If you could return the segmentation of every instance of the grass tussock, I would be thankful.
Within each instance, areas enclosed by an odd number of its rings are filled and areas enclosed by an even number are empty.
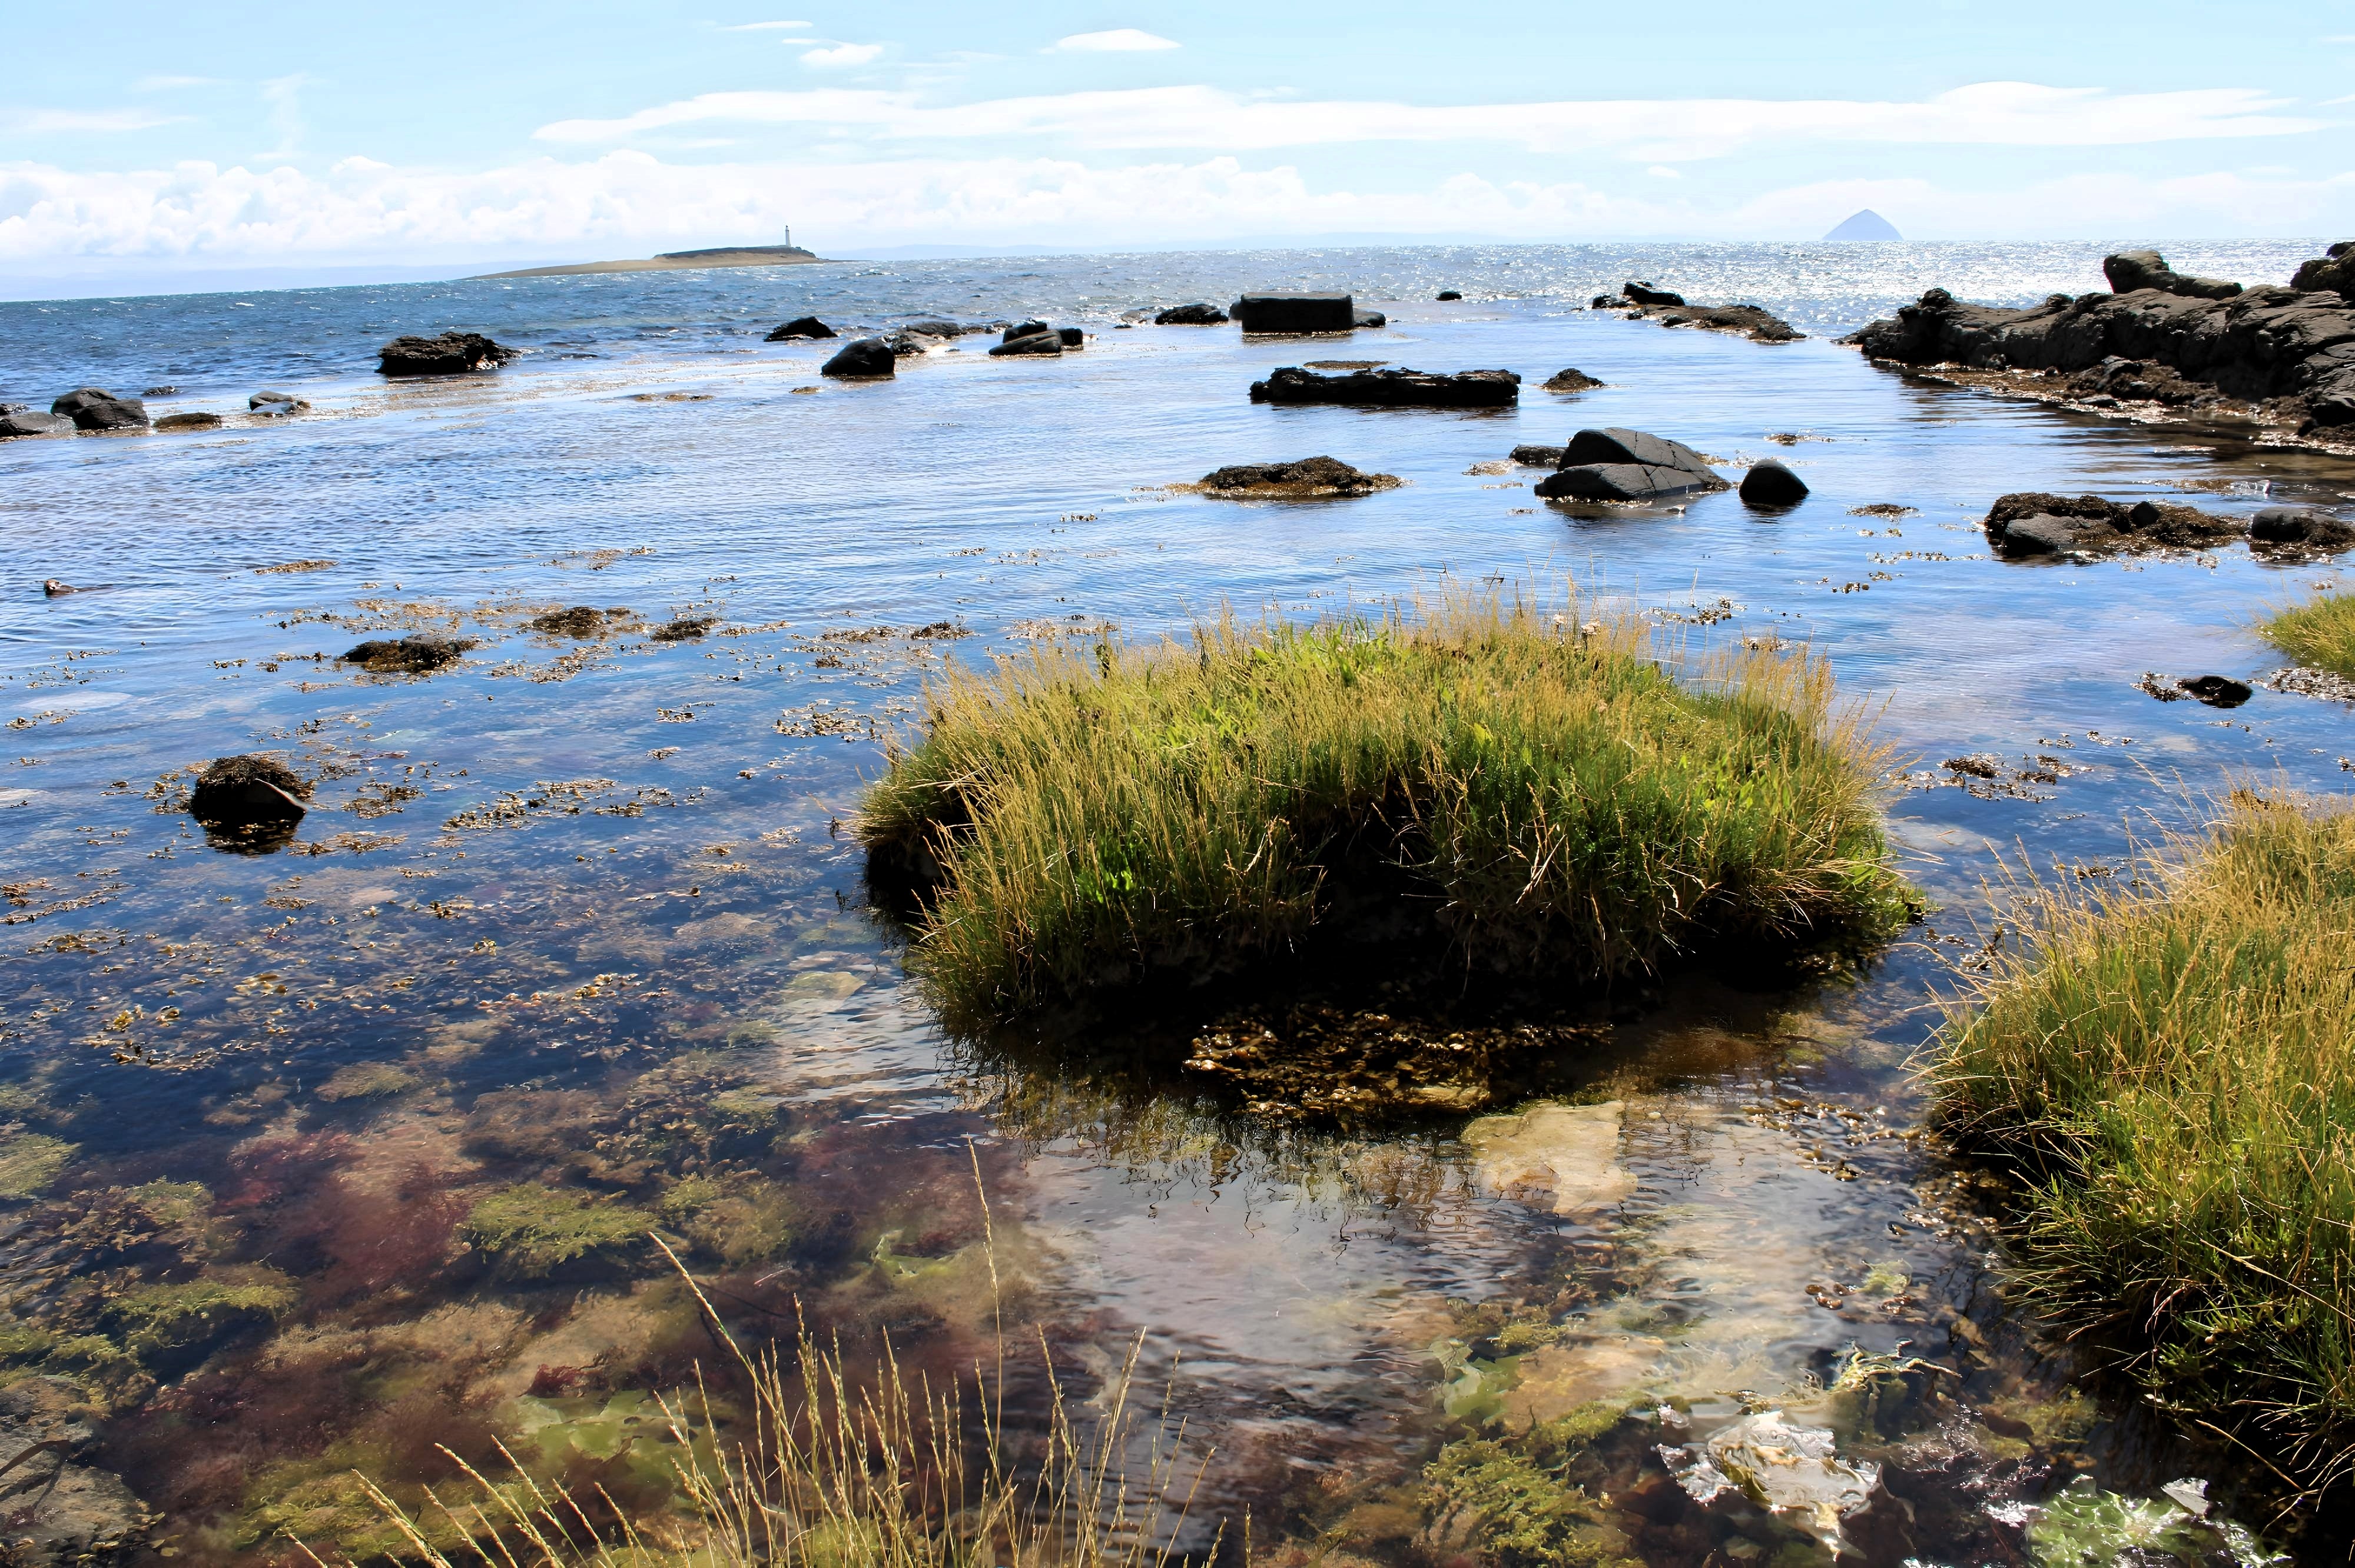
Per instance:
[[[1878,758],[1856,715],[1836,711],[1828,667],[1804,652],[1733,650],[1697,664],[1686,684],[1663,673],[1651,629],[1638,622],[1582,626],[1579,616],[1459,592],[1410,613],[1306,626],[1222,620],[1154,647],[1047,648],[980,673],[953,669],[928,690],[926,726],[867,796],[858,830],[879,867],[912,867],[932,890],[911,951],[911,966],[953,1018],[997,1018],[1103,983],[1248,965],[1340,928],[1450,938],[1472,965],[1561,968],[1597,977],[1652,968],[1675,950],[1719,938],[1780,944],[1882,934],[1904,914],[1871,798]]]
[[[2237,1434],[2307,1487],[2346,1479],[2355,1425],[2355,811],[2236,792],[2209,840],[2183,844],[2161,893],[2089,902],[2055,894],[2042,901],[2041,945],[2004,954],[1952,1017],[1935,1077],[1947,1120],[1970,1141],[2021,1160],[2036,1179],[2022,1239],[2022,1270],[2038,1293],[2081,1321],[2108,1321],[2138,1351],[2133,1365],[2160,1402]]]
[[[2327,595],[2276,613],[2259,624],[2259,632],[2302,665],[2324,670],[2355,681],[2355,595]]]

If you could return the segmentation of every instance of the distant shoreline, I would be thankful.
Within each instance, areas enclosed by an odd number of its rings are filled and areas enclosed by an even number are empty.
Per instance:
[[[524,269],[472,276],[464,281],[491,281],[527,278],[722,268],[813,264],[826,260],[796,246],[732,247],[661,254],[644,260],[613,260]]]

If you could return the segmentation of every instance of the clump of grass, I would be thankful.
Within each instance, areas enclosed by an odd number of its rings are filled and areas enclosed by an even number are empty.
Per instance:
[[[2355,681],[2355,594],[2325,595],[2278,612],[2259,624],[2257,631],[2303,665],[2321,669]]]
[[[2346,1480],[2355,1431],[2355,815],[2348,808],[2235,792],[2211,839],[2182,844],[2158,894],[2086,901],[2056,894],[2043,899],[2039,946],[1998,955],[1993,970],[1956,1006],[1934,1074],[1946,1121],[1980,1148],[2020,1160],[2035,1178],[2022,1237],[2022,1270],[2036,1292],[2082,1321],[2109,1321],[2137,1350],[2131,1364],[2161,1403],[2241,1436],[2306,1486]]]
[[[980,674],[953,668],[928,690],[925,729],[868,794],[858,828],[878,870],[910,866],[931,891],[910,964],[953,1018],[987,1019],[1158,969],[1214,970],[1281,955],[1368,913],[1452,938],[1468,963],[1619,975],[1712,938],[1784,944],[1883,934],[1905,914],[1871,799],[1877,758],[1856,715],[1835,711],[1829,671],[1806,652],[1734,651],[1696,663],[1686,684],[1664,673],[1650,629],[1636,621],[1582,626],[1579,617],[1458,592],[1412,612],[1307,626],[1221,620],[1152,648],[1044,649]]]

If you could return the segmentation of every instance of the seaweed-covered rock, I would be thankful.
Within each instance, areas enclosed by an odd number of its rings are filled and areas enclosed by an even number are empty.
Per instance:
[[[1476,1025],[1460,1027],[1381,1013],[1301,1004],[1276,1014],[1248,1012],[1222,1019],[1195,1037],[1185,1069],[1239,1094],[1248,1113],[1276,1121],[1360,1124],[1400,1117],[1480,1109],[1519,1092],[1534,1065],[1593,1053],[1606,1036],[1597,1028],[1551,1024]]]
[[[609,616],[616,620],[626,619],[630,612],[625,609],[604,610],[587,605],[577,605],[535,616],[526,623],[528,630],[583,640],[602,636],[607,629]]]
[[[2140,249],[2114,254],[2105,259],[2102,269],[2115,293],[2124,294],[2145,289],[2211,301],[2232,298],[2243,291],[2239,282],[2177,274],[2157,250]]]
[[[1566,367],[1548,378],[1542,385],[1545,390],[1559,393],[1573,393],[1601,387],[1605,384],[1574,367]]]
[[[229,826],[299,821],[306,811],[303,802],[312,794],[313,786],[274,758],[253,754],[216,758],[199,773],[190,791],[189,813],[201,822]]]
[[[1580,430],[1564,449],[1560,469],[1535,487],[1535,493],[1543,498],[1608,502],[1646,502],[1730,488],[1700,453],[1683,444],[1647,433],[1621,428]]]
[[[1806,497],[1810,491],[1803,480],[1785,463],[1770,458],[1754,462],[1745,474],[1739,488],[1740,498],[1747,504],[1762,507],[1782,507],[1794,505]]]
[[[1983,524],[1997,553],[2011,557],[2106,554],[2126,551],[2211,548],[2243,535],[2247,526],[2238,519],[2203,513],[2192,507],[2144,501],[2128,506],[2092,493],[2072,497],[2045,493],[2013,493],[1997,498]]]
[[[404,335],[386,344],[379,352],[379,373],[386,376],[411,376],[453,374],[496,368],[517,357],[517,350],[501,345],[484,334],[453,330],[433,336]]]
[[[1396,487],[1402,482],[1393,475],[1365,472],[1331,457],[1322,455],[1288,462],[1223,467],[1204,477],[1198,485],[1204,493],[1239,498],[1355,496]]]
[[[719,623],[719,617],[714,615],[690,616],[677,616],[670,621],[653,630],[649,635],[655,641],[673,642],[701,638]]]
[[[369,640],[357,645],[341,657],[375,673],[427,673],[457,662],[464,651],[474,646],[474,640],[420,634],[393,639]]]
[[[764,342],[778,342],[802,339],[814,340],[832,339],[837,336],[837,331],[815,316],[805,316],[783,323],[767,334]]]
[[[1165,309],[1155,315],[1153,321],[1156,325],[1194,325],[1208,326],[1226,324],[1231,319],[1224,311],[1206,302],[1199,302]]]
[[[880,337],[869,337],[853,341],[837,353],[821,366],[820,375],[841,379],[883,379],[895,377],[897,355],[891,345]]]
[[[1738,334],[1762,343],[1795,342],[1805,336],[1786,323],[1758,306],[1744,304],[1714,307],[1684,305],[1637,310],[1633,315],[1657,320],[1665,327],[1691,327]]]
[[[1394,407],[1479,408],[1509,406],[1518,402],[1520,376],[1510,370],[1490,369],[1435,374],[1406,368],[1385,368],[1326,375],[1297,366],[1286,366],[1250,387],[1251,401],[1281,404],[1334,404]]]
[[[2292,288],[2303,291],[2336,291],[2355,302],[2355,241],[2340,241],[2328,247],[2324,257],[2310,260],[2301,264],[2290,281]]]
[[[116,396],[101,388],[83,387],[55,399],[50,413],[70,419],[77,429],[88,431],[108,431],[147,428],[151,421],[140,398]]]

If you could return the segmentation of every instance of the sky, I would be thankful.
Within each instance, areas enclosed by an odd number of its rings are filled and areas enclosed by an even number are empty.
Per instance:
[[[303,6],[229,20],[204,8],[126,0],[99,23],[73,6],[13,6],[0,81],[0,293],[81,281],[170,288],[256,269],[329,280],[643,256],[659,250],[793,239],[828,256],[1180,248],[1320,240],[1812,239],[1869,206],[1911,238],[2150,240],[2355,235],[2355,0],[2087,6],[1977,0],[1799,5],[1693,0],[1660,14],[1624,5],[1236,3],[840,4],[826,0]]]

